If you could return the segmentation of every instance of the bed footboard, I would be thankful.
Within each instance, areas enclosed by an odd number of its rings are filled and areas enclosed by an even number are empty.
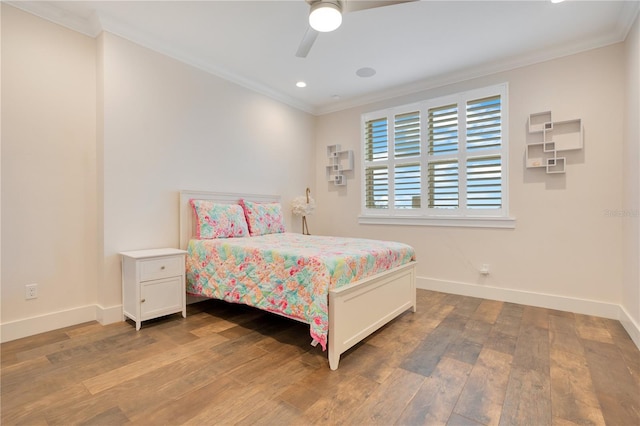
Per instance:
[[[337,370],[341,354],[405,311],[411,308],[416,311],[415,261],[410,263],[339,289],[329,290],[329,332],[328,353],[329,363],[331,370]]]

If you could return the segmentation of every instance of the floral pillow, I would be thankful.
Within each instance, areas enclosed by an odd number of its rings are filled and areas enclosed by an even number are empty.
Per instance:
[[[196,232],[197,238],[202,239],[228,238],[235,237],[244,237],[249,236],[248,227],[242,207],[236,204],[216,204],[212,201],[191,199],[190,202],[194,210],[197,220],[197,227]]]
[[[250,235],[253,236],[285,232],[284,221],[282,214],[282,208],[280,203],[256,203],[244,200],[240,200],[240,205],[242,206],[249,228]]]

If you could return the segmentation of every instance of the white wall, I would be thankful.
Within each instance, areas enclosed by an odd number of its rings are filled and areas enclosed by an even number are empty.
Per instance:
[[[2,341],[95,318],[109,323],[120,316],[120,287],[119,250],[178,245],[178,189],[193,189],[282,194],[284,204],[310,186],[318,203],[317,214],[310,218],[311,232],[402,240],[418,249],[420,284],[431,288],[612,316],[621,304],[636,331],[640,316],[638,274],[638,222],[605,215],[605,211],[638,209],[640,190],[638,171],[638,22],[626,43],[333,114],[314,117],[109,34],[92,39],[2,4],[2,85],[1,220],[2,238],[1,305]],[[360,154],[360,113],[505,81],[510,83],[510,210],[517,219],[516,230],[357,225],[360,195],[359,163],[346,188],[337,188],[325,182],[325,145],[337,143]],[[549,176],[523,167],[527,114],[551,109],[556,119],[582,118],[585,128],[585,150],[570,155],[566,176]],[[24,284],[39,282],[40,298],[24,301]],[[483,262],[491,264],[491,275],[485,279],[476,271]],[[301,227],[290,218],[289,230]]]
[[[119,251],[178,245],[178,191],[184,189],[271,194],[281,194],[285,206],[313,182],[313,117],[273,100],[110,34],[104,34],[102,38],[104,87],[104,236],[105,279],[98,303],[105,308],[121,305]],[[293,218],[287,214],[290,230]]]
[[[307,185],[313,189],[313,116],[107,33],[92,39],[2,4],[2,265],[2,342],[96,318],[104,323],[121,320],[121,291],[119,251],[178,245],[178,193],[179,189],[280,194],[286,209],[292,198],[303,194]],[[25,283],[40,283],[40,298],[25,301]],[[288,229],[300,229],[300,220],[288,215]]]
[[[322,233],[398,240],[411,244],[417,250],[419,285],[428,288],[613,317],[617,316],[622,298],[622,225],[620,219],[606,216],[606,211],[619,209],[622,204],[622,176],[621,165],[625,108],[624,45],[619,44],[510,71],[319,117],[317,131],[317,215],[312,218],[312,225]],[[509,162],[510,214],[518,220],[514,230],[496,229],[368,225],[358,225],[361,194],[360,163],[344,188],[339,188],[324,182],[326,145],[340,143],[343,149],[353,149],[357,159],[361,157],[360,113],[371,111],[494,84],[509,82],[509,111],[510,157]],[[547,175],[541,169],[524,169],[527,118],[529,113],[552,110],[554,120],[582,118],[584,126],[584,150],[569,153],[566,175]],[[478,273],[482,263],[489,263],[491,272],[487,278]]]
[[[39,332],[43,323],[30,320],[54,312],[61,313],[47,325],[54,328],[83,320],[95,312],[96,227],[95,170],[96,97],[95,92],[95,40],[2,4],[2,264],[2,280],[1,291],[3,340],[15,337],[13,324],[20,322],[27,333]],[[39,283],[39,298],[25,301],[25,284]]]
[[[640,169],[640,96],[640,17],[638,17],[625,43],[626,59],[626,82],[627,86],[625,140],[623,161],[624,179],[624,195],[622,209],[625,215],[619,219],[623,222],[624,247],[624,266],[622,306],[628,316],[621,319],[627,330],[640,330]],[[637,345],[640,346],[640,333],[634,334],[630,331]]]

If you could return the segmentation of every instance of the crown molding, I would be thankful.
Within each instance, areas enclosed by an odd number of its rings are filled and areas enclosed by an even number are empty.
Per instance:
[[[313,115],[316,112],[312,106],[285,95],[266,86],[248,78],[236,72],[232,72],[227,69],[201,60],[197,57],[174,49],[156,38],[140,31],[115,19],[105,16],[100,16],[101,25],[104,31],[130,41],[141,46],[169,57],[238,85]]]
[[[618,38],[622,41],[626,39],[640,13],[640,1],[636,0],[637,1],[626,1],[624,2],[622,11],[621,11],[619,20],[620,24],[618,27],[619,31]]]
[[[3,0],[2,2],[41,18],[60,25],[93,38],[97,37],[102,31],[102,27],[100,21],[95,13],[88,18],[82,17],[59,8],[50,2],[44,1],[9,1]]]
[[[323,115],[385,101],[445,86],[488,76],[521,68],[604,47],[624,41],[636,18],[634,18],[626,31],[621,31],[617,34],[599,38],[584,40],[580,43],[569,46],[559,46],[554,49],[539,51],[513,58],[481,64],[454,72],[442,73],[414,82],[375,92],[324,107],[316,108],[315,115]],[[636,16],[638,11],[636,6],[635,10]]]
[[[170,48],[156,38],[143,33],[134,28],[106,15],[100,15],[93,13],[90,17],[86,18],[70,13],[56,6],[50,2],[42,1],[4,1],[3,2],[26,12],[90,37],[95,38],[103,32],[107,32],[167,56],[233,83],[288,105],[294,108],[313,115],[317,113],[316,109],[310,105],[276,91],[269,87],[221,67],[206,63],[198,58]]]
[[[375,92],[325,106],[314,106],[291,97],[237,73],[216,65],[202,61],[197,57],[169,48],[165,43],[117,20],[105,15],[99,16],[95,13],[86,18],[68,12],[47,1],[1,1],[26,12],[94,38],[104,31],[123,38],[238,85],[310,114],[318,116],[404,96],[419,92],[515,69],[602,47],[624,41],[640,13],[640,1],[626,1],[620,14],[618,30],[609,36],[598,39],[591,39],[569,47],[561,46],[527,55],[479,65],[452,73],[448,73],[431,76],[419,81]]]

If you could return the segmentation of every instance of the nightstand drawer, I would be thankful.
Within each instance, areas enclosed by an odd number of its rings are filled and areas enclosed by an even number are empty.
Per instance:
[[[173,256],[150,260],[144,260],[140,262],[140,279],[142,282],[152,280],[177,276],[184,274],[184,256]]]

